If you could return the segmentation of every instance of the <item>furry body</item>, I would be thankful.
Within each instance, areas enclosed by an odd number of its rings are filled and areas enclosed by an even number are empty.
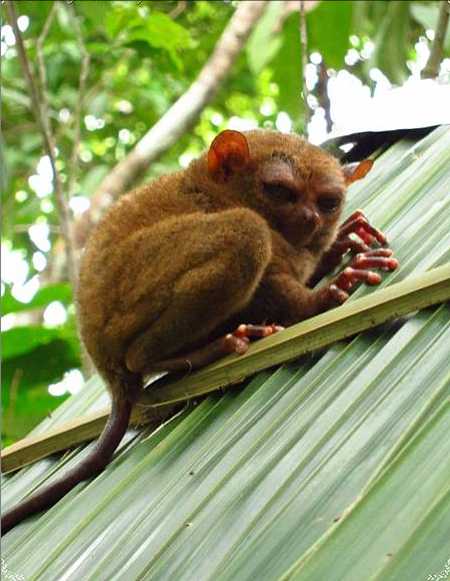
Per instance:
[[[340,304],[348,295],[332,284],[313,291],[307,284],[332,268],[342,253],[332,253],[345,195],[346,183],[345,171],[333,157],[297,136],[268,131],[253,131],[243,134],[227,131],[217,137],[209,151],[184,170],[162,177],[127,194],[111,207],[93,232],[82,257],[77,294],[80,333],[86,349],[106,382],[112,398],[111,417],[91,455],[51,484],[4,514],[1,525],[4,533],[28,516],[51,506],[80,481],[98,472],[108,463],[128,425],[131,409],[142,388],[143,376],[163,361],[201,347],[244,322],[263,324],[267,322],[289,325]]]

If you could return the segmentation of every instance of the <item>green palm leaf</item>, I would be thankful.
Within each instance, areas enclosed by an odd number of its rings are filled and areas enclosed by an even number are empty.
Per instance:
[[[449,556],[446,544],[450,531],[450,406],[450,307],[448,303],[420,310],[405,320],[366,331],[277,368],[263,370],[240,387],[210,395],[198,405],[191,406],[156,431],[129,431],[112,464],[94,480],[81,484],[53,508],[13,529],[3,540],[3,556],[9,572],[31,579],[183,579],[240,580],[253,579],[425,579],[444,570]],[[450,261],[450,131],[442,126],[417,144],[401,142],[384,154],[369,177],[351,191],[347,212],[363,206],[373,222],[386,231],[402,267],[382,282],[388,293],[391,283],[421,280],[417,276],[439,266],[447,268]],[[7,507],[86,454],[91,444],[63,456],[40,461],[3,480],[2,501]],[[38,431],[104,406],[107,400],[99,380],[92,380],[82,393],[68,401]],[[246,362],[272,356],[278,366],[277,350],[288,341],[281,336],[255,346]],[[380,296],[380,290],[361,286],[346,308],[353,310],[364,295]],[[298,329],[286,333],[295,344]],[[214,368],[226,369],[231,363],[219,362]],[[448,285],[448,274],[440,281]]]

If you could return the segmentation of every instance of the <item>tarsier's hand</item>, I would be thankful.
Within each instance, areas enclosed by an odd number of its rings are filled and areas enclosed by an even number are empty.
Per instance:
[[[349,250],[357,253],[348,266],[329,284],[330,302],[340,304],[345,302],[349,296],[348,292],[357,282],[361,281],[371,285],[379,284],[382,279],[380,274],[369,269],[387,270],[391,271],[396,269],[399,265],[397,259],[393,258],[393,251],[388,248],[382,248],[370,249],[370,245],[376,242],[381,245],[386,245],[387,241],[386,236],[380,231],[372,226],[362,212],[358,210],[351,215],[340,227],[336,240],[329,252],[330,259],[340,259]],[[351,233],[356,234],[360,240],[349,238]]]
[[[383,246],[387,244],[387,238],[382,232],[371,225],[366,217],[361,210],[357,210],[348,217],[339,228],[338,234],[335,241],[330,249],[327,253],[327,260],[332,261],[336,267],[341,260],[343,255],[349,250],[355,253],[360,253],[367,252],[372,244],[376,242]],[[350,234],[356,234],[360,240],[350,238]]]

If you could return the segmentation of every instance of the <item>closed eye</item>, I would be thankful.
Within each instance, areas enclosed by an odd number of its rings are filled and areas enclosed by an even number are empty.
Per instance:
[[[340,207],[341,201],[341,197],[331,196],[322,196],[317,200],[317,205],[320,211],[324,213],[331,213],[335,211]]]
[[[279,203],[292,203],[297,200],[297,196],[294,190],[287,186],[283,184],[279,183],[263,183],[263,188],[264,192],[270,199]]]

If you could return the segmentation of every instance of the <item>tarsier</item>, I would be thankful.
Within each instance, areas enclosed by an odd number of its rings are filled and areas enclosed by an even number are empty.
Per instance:
[[[366,174],[369,163],[343,167],[333,157],[297,136],[258,130],[244,133],[228,130],[218,135],[208,151],[186,169],[160,178],[123,196],[106,214],[90,237],[82,259],[77,296],[81,337],[95,365],[109,387],[113,406],[107,425],[89,456],[59,479],[5,513],[1,521],[4,533],[26,517],[53,505],[77,483],[99,472],[110,460],[128,426],[132,405],[142,392],[144,375],[156,370],[178,370],[200,367],[230,352],[244,353],[250,339],[268,335],[282,328],[342,304],[348,297],[348,291],[359,281],[377,285],[382,277],[371,269],[394,270],[399,264],[386,246],[386,238],[357,210],[338,228],[347,185]],[[347,251],[354,254],[349,266],[329,283],[316,289],[311,288],[322,276],[333,271]]]

